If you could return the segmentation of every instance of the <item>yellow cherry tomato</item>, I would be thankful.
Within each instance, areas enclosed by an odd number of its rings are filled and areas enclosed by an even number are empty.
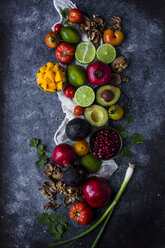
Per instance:
[[[84,140],[80,140],[82,141],[77,141],[74,145],[74,147],[73,145],[74,150],[78,156],[82,156],[86,155],[89,151],[89,147],[87,142]]]
[[[109,30],[109,29],[105,31],[103,35],[103,39],[104,43],[108,43],[114,46],[118,46],[123,41],[124,37],[123,33],[119,30],[113,31],[114,30]]]
[[[114,120],[118,120],[122,118],[124,114],[123,108],[118,105],[112,105],[109,109],[108,111],[110,118]]]

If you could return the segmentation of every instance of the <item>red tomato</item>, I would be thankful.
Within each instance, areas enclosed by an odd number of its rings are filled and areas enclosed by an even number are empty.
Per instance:
[[[82,225],[88,225],[91,221],[93,218],[93,212],[91,208],[89,207],[88,206],[85,202],[79,202],[75,204],[71,207],[70,214],[70,218],[75,220],[77,222],[81,224]]]
[[[57,46],[60,42],[60,37],[59,33],[55,32],[49,32],[46,36],[45,40],[48,47],[52,48],[56,48]]]
[[[83,20],[83,15],[81,11],[76,9],[71,9],[69,12],[69,17],[68,18],[70,22],[77,23],[81,23]]]
[[[65,64],[70,64],[73,60],[74,58],[75,48],[71,45],[67,43],[64,43],[64,42],[60,44],[57,48],[55,53],[57,58],[58,59],[60,63]]]
[[[54,31],[56,32],[60,32],[62,27],[62,25],[60,24],[56,24],[54,27]]]
[[[76,90],[76,88],[74,86],[70,85],[69,85],[64,88],[64,92],[65,96],[69,98],[73,98],[75,94]]]
[[[74,115],[79,116],[83,115],[84,111],[84,108],[80,106],[76,106],[74,109]]]

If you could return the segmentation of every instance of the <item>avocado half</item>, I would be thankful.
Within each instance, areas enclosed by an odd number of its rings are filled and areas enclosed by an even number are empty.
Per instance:
[[[86,108],[84,112],[84,115],[87,121],[93,126],[99,127],[103,126],[107,123],[108,119],[108,114],[107,110],[103,107],[99,105],[91,105],[91,106]]]
[[[98,103],[103,106],[110,106],[116,103],[120,97],[120,89],[116,87],[110,85],[106,85],[101,87],[97,90],[96,95],[96,99],[97,103]]]

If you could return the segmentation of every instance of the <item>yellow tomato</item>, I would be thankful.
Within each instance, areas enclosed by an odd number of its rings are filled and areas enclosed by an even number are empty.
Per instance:
[[[108,111],[110,118],[114,120],[118,120],[122,118],[124,114],[123,108],[118,105],[112,105],[109,109]]]
[[[86,155],[89,151],[89,147],[87,142],[84,140],[80,140],[82,141],[77,141],[74,145],[74,147],[73,147],[75,151],[78,156],[82,156]]]

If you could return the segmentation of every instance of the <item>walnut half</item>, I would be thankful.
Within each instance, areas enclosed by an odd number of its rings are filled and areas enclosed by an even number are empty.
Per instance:
[[[123,56],[119,56],[121,57],[118,57],[112,62],[111,67],[113,71],[119,73],[124,71],[128,66],[128,60]]]

